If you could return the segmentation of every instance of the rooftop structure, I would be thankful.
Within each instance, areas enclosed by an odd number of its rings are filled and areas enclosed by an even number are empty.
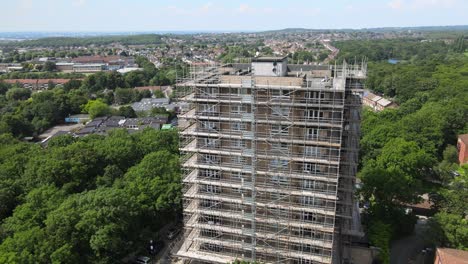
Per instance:
[[[462,165],[468,163],[468,134],[463,134],[458,136],[457,145],[458,153],[459,157],[459,161],[460,165]]]
[[[170,103],[170,99],[168,98],[144,98],[138,102],[133,103],[131,106],[135,111],[149,111],[154,108],[164,108],[168,110],[171,110]]]
[[[468,264],[468,251],[458,250],[459,249],[445,248],[437,248],[436,253],[434,264]]]
[[[142,130],[148,127],[160,130],[163,125],[167,123],[168,117],[164,115],[152,117],[134,118],[126,118],[122,116],[99,117],[94,119],[85,125],[85,127],[74,133],[79,136],[84,136],[90,134],[107,134],[111,130],[118,128],[124,128],[131,132],[134,131]]]
[[[286,58],[254,58],[251,64],[199,65],[191,69],[188,78],[179,80],[177,89],[181,100],[189,106],[180,109],[179,122],[181,139],[180,148],[182,154],[185,238],[176,256],[196,262],[229,263],[237,259],[265,263],[339,263],[348,258],[343,248],[351,244],[354,238],[363,236],[360,224],[359,213],[354,196],[355,175],[357,170],[362,83],[366,76],[366,65],[317,66],[288,64]]]
[[[395,108],[399,106],[395,103],[389,100],[368,91],[364,92],[363,100],[363,104],[370,107],[375,111],[383,111],[384,109],[391,108]]]

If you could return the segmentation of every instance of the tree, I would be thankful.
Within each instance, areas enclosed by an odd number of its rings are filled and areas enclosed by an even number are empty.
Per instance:
[[[119,105],[126,104],[127,104],[133,101],[135,90],[134,90],[130,88],[117,88],[114,93],[114,102]]]
[[[390,243],[392,236],[393,231],[391,226],[380,221],[375,221],[377,222],[372,223],[367,231],[369,239],[372,245],[376,246],[380,249],[378,258],[382,261],[382,263],[386,264],[390,263]]]
[[[158,98],[164,98],[165,96],[165,95],[162,91],[158,90],[157,90],[153,92],[155,97]]]
[[[10,135],[0,135],[0,231],[0,263],[116,263],[130,253],[136,252],[166,224],[172,221],[179,212],[181,199],[180,188],[180,168],[177,151],[178,136],[176,131],[159,131],[148,128],[142,132],[131,134],[124,130],[113,130],[108,137],[93,135],[81,138],[62,136],[51,140],[47,148],[43,148],[36,144],[28,144],[16,140]]]
[[[6,98],[9,100],[24,100],[28,99],[31,95],[31,90],[24,88],[10,88],[6,93]]]
[[[46,62],[45,62],[43,67],[44,71],[51,72],[56,70],[56,64],[54,62],[48,61]]]
[[[360,172],[360,177],[363,183],[363,187],[360,193],[367,199],[372,199],[377,203],[383,203],[388,205],[404,203],[410,203],[418,201],[421,190],[421,182],[434,161],[431,156],[426,153],[413,142],[409,142],[401,138],[397,138],[390,141],[385,145],[377,159],[368,161]]]
[[[0,81],[0,95],[5,95],[9,88],[10,89],[11,87],[12,86],[2,81]]]
[[[93,119],[97,117],[110,115],[111,113],[111,108],[106,104],[100,100],[99,99],[97,100],[91,100],[83,107],[83,111],[84,111],[91,115],[89,116]]]
[[[127,118],[133,118],[137,117],[137,116],[134,110],[131,106],[121,106],[118,111],[118,115],[123,116]]]

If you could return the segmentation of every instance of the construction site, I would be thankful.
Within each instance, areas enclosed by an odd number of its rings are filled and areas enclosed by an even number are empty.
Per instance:
[[[185,103],[179,118],[181,162],[183,173],[184,237],[176,255],[189,263],[230,263],[236,260],[261,263],[350,263],[350,246],[363,235],[357,202],[354,196],[358,159],[362,95],[367,66],[365,62],[327,66],[287,64],[287,57],[259,57],[252,59],[251,63],[218,65],[206,64],[192,66],[188,75],[178,81],[177,89],[180,100]]]

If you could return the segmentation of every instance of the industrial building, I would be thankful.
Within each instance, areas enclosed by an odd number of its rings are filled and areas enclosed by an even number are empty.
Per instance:
[[[186,78],[179,80],[177,88],[180,99],[188,105],[179,116],[181,162],[183,170],[184,226],[184,236],[176,255],[192,263],[229,263],[236,260],[264,263],[350,263],[350,247],[353,241],[363,236],[360,223],[358,207],[354,197],[354,190],[358,159],[361,101],[366,70],[366,63],[328,66],[300,65],[287,64],[287,57],[257,57],[251,63],[219,65],[198,65],[192,68]]]

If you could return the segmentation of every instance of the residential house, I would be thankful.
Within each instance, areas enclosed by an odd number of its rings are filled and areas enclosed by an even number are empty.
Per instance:
[[[460,165],[462,165],[468,163],[468,147],[467,149],[468,143],[468,134],[463,134],[458,136],[457,145],[458,153],[459,157],[459,161]]]

